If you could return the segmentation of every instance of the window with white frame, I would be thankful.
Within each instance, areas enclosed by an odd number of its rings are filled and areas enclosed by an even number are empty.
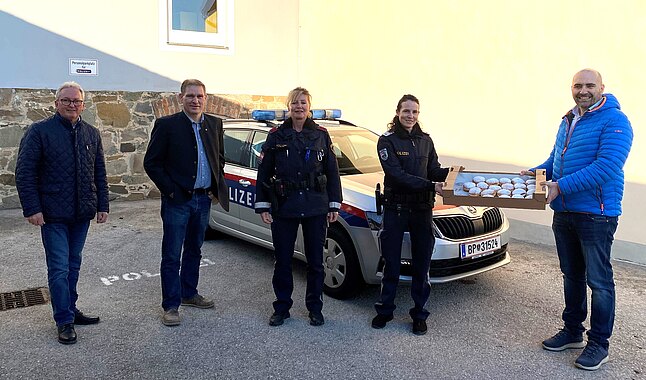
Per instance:
[[[233,44],[233,0],[163,0],[163,4],[161,4],[162,18],[166,20],[166,43],[170,45],[191,46],[225,49],[230,49]]]

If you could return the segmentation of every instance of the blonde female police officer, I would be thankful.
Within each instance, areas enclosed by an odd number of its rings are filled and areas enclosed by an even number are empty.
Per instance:
[[[293,303],[291,298],[293,287],[291,264],[298,227],[302,224],[307,265],[306,305],[311,325],[320,327],[324,322],[322,311],[322,294],[324,277],[323,262],[323,249],[326,236],[327,225],[336,221],[342,200],[341,187],[336,158],[332,150],[332,145],[329,133],[310,118],[311,96],[305,88],[297,87],[289,93],[287,99],[289,117],[281,126],[271,130],[263,147],[257,180],[255,209],[261,216],[264,223],[271,224],[273,243],[275,254],[275,265],[272,283],[276,297],[273,303],[274,311],[268,323],[272,326],[282,325],[285,319],[290,317],[289,311]]]
[[[393,319],[394,302],[400,271],[402,240],[406,228],[410,232],[412,256],[412,278],[411,295],[414,301],[414,307],[408,312],[413,320],[412,332],[417,335],[424,335],[427,330],[426,320],[429,314],[425,307],[430,294],[429,273],[431,257],[435,241],[432,229],[432,209],[434,201],[434,191],[441,192],[441,182],[445,181],[449,168],[441,168],[431,137],[422,131],[418,123],[419,107],[419,100],[414,95],[404,95],[398,102],[396,114],[389,126],[389,130],[380,137],[378,143],[378,153],[384,173],[384,214],[382,228],[380,235],[382,255],[385,261],[384,273],[379,301],[374,305],[378,315],[372,320],[372,327],[378,329],[385,327],[387,322]]]

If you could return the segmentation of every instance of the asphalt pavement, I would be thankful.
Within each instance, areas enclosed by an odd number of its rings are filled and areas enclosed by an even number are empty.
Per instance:
[[[324,296],[325,326],[310,327],[304,303],[305,266],[294,261],[295,292],[291,318],[281,327],[268,327],[273,297],[271,278],[273,264],[272,251],[229,237],[204,242],[199,293],[216,299],[216,309],[179,308],[183,319],[181,326],[169,328],[160,323],[160,284],[158,273],[160,259],[161,225],[158,200],[113,203],[109,221],[103,225],[92,224],[86,245],[80,281],[78,306],[82,311],[102,317],[100,325],[77,326],[78,342],[67,347],[58,343],[49,304],[0,311],[0,379],[156,379],[179,378],[204,379],[607,379],[646,379],[646,267],[614,261],[617,296],[615,332],[611,340],[610,361],[597,372],[586,372],[572,366],[580,350],[557,353],[542,350],[540,342],[561,328],[562,282],[554,247],[511,240],[512,263],[504,267],[461,281],[433,286],[429,303],[429,333],[422,337],[411,334],[409,286],[400,286],[394,320],[380,331],[369,327],[379,290],[377,286],[366,287],[353,299],[341,301]],[[47,286],[45,264],[39,229],[26,223],[19,210],[0,210],[0,293]]]

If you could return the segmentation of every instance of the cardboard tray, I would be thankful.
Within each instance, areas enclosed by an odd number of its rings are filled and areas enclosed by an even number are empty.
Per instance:
[[[546,192],[544,188],[537,185],[533,198],[529,199],[522,199],[490,197],[470,196],[462,189],[462,184],[467,181],[471,181],[474,176],[480,175],[486,178],[497,177],[507,177],[511,178],[518,177],[525,179],[535,178],[537,184],[546,180],[545,170],[542,169],[536,170],[536,176],[522,176],[517,173],[478,171],[467,171],[461,166],[452,166],[442,189],[443,204],[463,206],[486,206],[507,208],[544,210],[546,205]]]

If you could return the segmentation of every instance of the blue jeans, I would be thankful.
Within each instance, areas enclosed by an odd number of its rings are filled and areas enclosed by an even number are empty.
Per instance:
[[[41,228],[41,235],[45,251],[48,275],[48,282],[54,319],[57,327],[74,322],[74,315],[78,298],[77,287],[82,258],[82,251],[90,224],[90,220],[73,223],[46,223]]]
[[[327,228],[327,214],[314,216],[302,218],[284,218],[275,216],[271,227],[275,258],[274,273],[272,279],[272,283],[276,298],[273,304],[275,312],[283,314],[287,313],[293,305],[292,295],[293,291],[292,261],[299,224],[303,227],[304,251],[307,262],[307,278],[305,304],[308,310],[312,312],[321,312],[323,304],[322,295],[325,275],[323,265],[323,253]]]
[[[161,216],[163,224],[162,255],[160,270],[162,293],[162,309],[167,310],[180,307],[181,298],[190,298],[197,294],[197,287],[199,279],[199,270],[201,258],[201,250],[208,222],[211,201],[207,194],[194,194],[190,200],[182,204],[178,204],[166,197],[162,197],[161,204]]]
[[[607,349],[609,344],[608,340],[612,333],[615,313],[615,287],[611,262],[611,248],[618,222],[618,217],[578,213],[554,212],[552,228],[554,232],[561,270],[564,277],[564,286],[565,308],[562,315],[566,329],[575,334],[582,334],[585,330],[583,324],[587,316],[587,284],[592,292],[591,306],[590,329],[587,333],[588,339],[598,343]]]

